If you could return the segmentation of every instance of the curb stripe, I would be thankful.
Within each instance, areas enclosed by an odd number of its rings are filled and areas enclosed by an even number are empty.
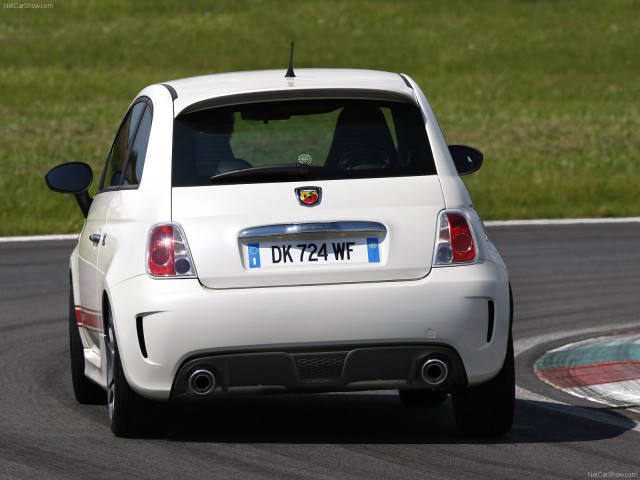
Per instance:
[[[575,342],[547,352],[534,363],[534,373],[543,381],[571,395],[612,406],[624,407],[637,412],[636,407],[640,406],[640,334],[637,329],[632,332],[602,336]]]
[[[585,398],[600,403],[628,408],[632,411],[639,412],[638,408],[640,405],[640,397],[638,393],[640,390],[640,380],[631,380],[616,383],[563,389],[564,392],[578,397]]]
[[[576,367],[582,365],[605,364],[613,362],[626,361],[640,361],[640,344],[632,342],[638,337],[634,335],[623,343],[613,343],[613,340],[609,340],[610,345],[600,345],[579,347],[574,344],[572,348],[561,348],[549,352],[537,360],[534,365],[534,370],[542,371],[546,369],[559,368],[564,368],[568,366],[572,366]]]
[[[559,388],[569,388],[589,386],[627,381],[632,380],[640,380],[640,361],[621,361],[617,362],[601,363],[574,366],[548,368],[540,370],[534,370],[535,374],[542,380]]]

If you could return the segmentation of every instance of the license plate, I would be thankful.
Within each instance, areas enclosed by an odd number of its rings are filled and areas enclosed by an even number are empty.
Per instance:
[[[310,266],[336,264],[369,263],[380,263],[380,256],[378,238],[364,238],[307,240],[287,242],[265,242],[248,244],[248,259],[250,268],[263,268],[302,265]]]

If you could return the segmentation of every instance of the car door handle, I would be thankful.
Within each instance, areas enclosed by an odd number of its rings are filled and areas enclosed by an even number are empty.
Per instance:
[[[97,245],[100,241],[101,235],[99,234],[92,234],[90,235],[89,236],[89,240],[95,244],[93,245]]]

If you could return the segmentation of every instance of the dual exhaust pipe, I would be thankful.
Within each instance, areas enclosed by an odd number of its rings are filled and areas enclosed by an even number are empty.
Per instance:
[[[432,386],[438,386],[445,382],[448,376],[448,368],[445,362],[437,358],[430,358],[423,363],[420,370],[421,376],[424,382]]]
[[[199,369],[194,371],[189,378],[188,387],[189,392],[199,396],[203,396],[212,392],[216,385],[216,379],[212,372],[206,369]]]
[[[433,386],[438,386],[444,383],[448,377],[449,371],[447,365],[444,361],[437,358],[429,358],[424,362],[420,368],[421,377],[426,384]],[[203,396],[212,392],[216,386],[216,379],[214,374],[208,369],[201,368],[195,371],[189,376],[188,387],[189,392],[198,396]]]

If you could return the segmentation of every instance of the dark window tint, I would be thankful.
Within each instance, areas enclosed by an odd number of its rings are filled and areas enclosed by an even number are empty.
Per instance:
[[[138,129],[135,135],[135,139],[129,153],[124,182],[124,184],[135,185],[139,184],[142,175],[151,128],[152,116],[151,108],[147,107],[144,112],[140,121]]]
[[[135,185],[139,183],[146,154],[152,118],[152,110],[144,100],[135,104],[126,115],[117,133],[110,152],[101,181],[100,189],[125,185]],[[124,173],[126,168],[126,176]]]
[[[179,117],[174,124],[173,168],[173,186],[207,185],[211,183],[238,183],[296,181],[302,177],[311,180],[385,177],[436,174],[421,112],[416,106],[403,103],[367,100],[302,100],[249,104],[199,111]]]

